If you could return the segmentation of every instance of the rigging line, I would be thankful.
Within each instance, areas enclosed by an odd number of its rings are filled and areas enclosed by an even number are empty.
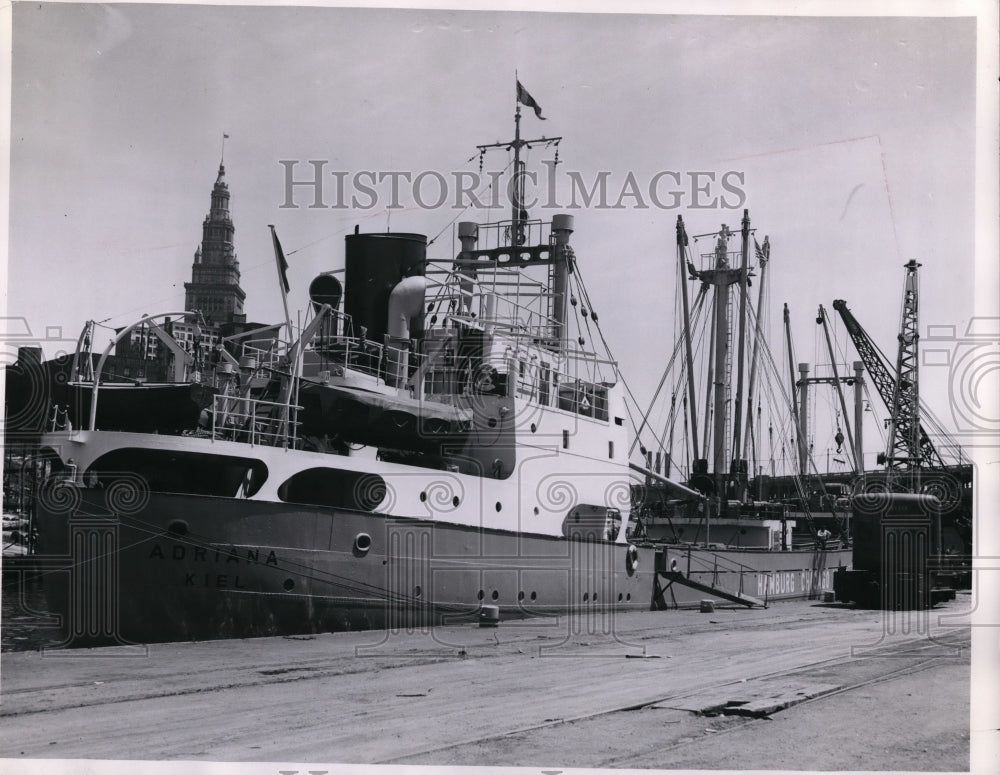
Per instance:
[[[875,426],[880,438],[880,445],[883,449],[887,443],[886,431],[883,423],[878,418],[874,407],[878,405],[873,400],[868,381],[866,381],[863,386],[866,401],[875,419]]]
[[[206,535],[189,532],[182,536],[170,536],[171,540],[180,543],[186,543],[197,548],[211,549],[222,554],[228,552],[223,546],[231,548],[238,546],[229,542],[221,543],[213,540]],[[162,536],[163,532],[161,527],[145,521],[136,517],[130,517],[132,527],[137,530],[144,531],[153,536]],[[275,566],[275,569],[316,569],[311,566],[301,563],[285,560],[281,565]],[[333,573],[326,572],[318,575],[309,576],[317,580],[340,579],[350,579],[350,577],[343,577]],[[378,586],[355,582],[354,587],[358,589],[378,589]]]
[[[952,449],[955,445],[945,427],[932,411],[926,401],[921,397],[918,403],[918,407],[922,419],[926,419],[927,423],[936,434],[947,442],[946,448]],[[890,360],[876,342],[869,337],[869,341],[871,345],[886,366],[891,377],[896,378],[895,360]],[[870,380],[865,380],[864,386],[866,397],[870,398],[868,390]],[[902,302],[900,302],[900,320],[902,316]],[[887,407],[888,412],[892,411],[892,407]],[[869,404],[874,407],[874,403],[869,400]],[[883,403],[880,395],[879,404]],[[881,433],[883,429],[879,423]],[[889,443],[886,438],[885,444]]]
[[[377,586],[355,581],[350,577],[345,577],[331,573],[318,573],[315,567],[301,563],[285,560],[279,564],[271,566],[258,562],[254,564],[272,567],[276,571],[282,570],[294,572],[310,580],[334,583],[340,588],[357,592],[379,593],[381,588]],[[205,536],[189,532],[183,536],[170,536],[171,540],[177,543],[216,552],[220,555],[231,555],[231,549],[237,546],[231,543],[223,545]],[[158,537],[162,536],[164,531],[159,527],[135,517],[130,518],[133,529]]]
[[[630,398],[638,411],[641,411],[641,407],[612,353],[599,322],[595,320],[595,327],[601,340],[603,346],[608,357],[615,365],[615,372],[622,383],[628,398]],[[579,276],[579,283],[584,287],[584,293],[586,292],[586,288],[584,279],[580,270],[579,264],[576,264],[576,271]],[[635,424],[634,418],[630,415],[629,419],[637,438],[639,431]],[[589,294],[588,296],[588,305],[592,311],[594,307],[589,304]]]
[[[477,194],[470,198],[470,202],[430,240],[428,241],[427,245],[430,246],[472,206],[474,201],[478,202],[478,196],[484,192],[492,189],[493,184],[492,180],[478,191]],[[500,174],[504,174],[513,163],[512,159]]]
[[[690,311],[691,319],[691,328],[695,328],[700,321],[700,314],[704,300],[707,295],[707,287],[702,285]],[[689,366],[685,358],[682,358],[677,382],[674,386],[674,394],[679,392],[684,395],[686,411],[688,397],[686,387],[682,388],[682,383],[686,381],[688,367],[693,368],[693,364]],[[696,354],[700,355],[700,347],[704,333],[704,327],[698,328],[699,336],[692,349],[692,358],[696,358]],[[669,432],[670,428],[676,421],[675,414],[672,410],[668,416],[668,424],[664,429],[665,434]],[[684,340],[679,337],[677,341],[683,344]],[[684,441],[685,445],[689,439],[685,435]],[[685,428],[687,428],[687,417],[685,417]]]
[[[685,411],[686,393],[685,388],[686,366],[682,363],[678,375],[673,387],[671,405],[665,425],[664,430],[664,435],[667,435],[676,423],[678,411]],[[675,399],[679,393],[683,399],[679,408]],[[673,450],[672,445],[668,451],[672,456]],[[685,419],[685,429],[686,427],[686,417]]]
[[[154,306],[168,301],[172,301],[181,297],[183,293],[180,291],[169,296],[147,302],[142,305],[112,315],[105,318],[100,321],[95,321],[95,325],[99,325],[110,330],[114,330],[114,328],[109,326],[102,326],[106,322],[125,315],[129,315],[141,310],[148,309]]]
[[[350,232],[351,228],[349,225],[348,227],[328,234],[291,250],[285,250],[285,256],[287,257],[320,243],[338,236],[342,236]],[[472,205],[471,201],[467,206],[432,239],[426,244],[430,245],[459,217]],[[385,211],[380,211],[358,218],[357,217],[350,219],[356,221],[364,221],[381,217]],[[492,180],[479,190],[474,198],[475,199],[486,190],[492,188]],[[264,263],[248,267],[248,269],[252,269],[262,266],[266,266],[269,262]],[[500,173],[506,172],[506,169]],[[471,161],[474,157],[467,161]]]
[[[772,350],[765,340],[762,344],[761,352],[764,356],[764,362],[765,366],[769,371],[765,372],[770,379],[774,380],[773,384],[777,385],[777,391],[787,407],[792,407],[791,397],[786,381],[781,375],[774,359]],[[792,427],[797,427],[796,418],[789,418],[789,422]],[[773,401],[773,393],[769,391],[768,398]]]
[[[628,452],[630,456],[639,442],[639,437],[638,433],[641,433],[642,428],[647,427],[649,415],[651,414],[662,389],[670,373],[673,364],[682,344],[682,340],[677,339],[673,350],[652,398],[647,409],[643,414],[639,430],[633,440]],[[660,439],[650,424],[650,430],[659,441]]]
[[[683,344],[683,339],[677,338],[673,350],[656,389],[653,397],[649,404],[649,407],[643,414],[642,422],[637,433],[630,446],[629,452],[630,456],[639,442],[639,434],[644,427],[649,427],[650,431],[662,447],[663,445],[663,437],[658,435],[651,425],[648,424],[648,418],[652,411]],[[696,304],[703,298],[703,294],[699,294]]]

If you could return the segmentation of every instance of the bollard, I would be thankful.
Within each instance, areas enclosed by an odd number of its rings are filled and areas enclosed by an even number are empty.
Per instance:
[[[500,621],[499,607],[492,605],[484,605],[481,609],[479,617],[479,627],[497,627]]]

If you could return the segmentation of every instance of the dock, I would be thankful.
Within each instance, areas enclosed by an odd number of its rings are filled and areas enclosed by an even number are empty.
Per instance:
[[[713,612],[669,611],[505,621],[495,628],[467,624],[408,631],[380,631],[2,654],[0,754],[4,759],[118,759],[280,763],[289,772],[302,762],[619,768],[965,770],[969,768],[970,595],[964,594],[930,611],[882,612],[808,600],[779,603],[767,609],[717,606]]]

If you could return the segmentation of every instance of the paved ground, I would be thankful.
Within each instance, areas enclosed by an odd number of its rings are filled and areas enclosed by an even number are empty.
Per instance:
[[[0,716],[0,756],[21,761],[32,759],[133,759],[268,762],[310,762],[549,767],[963,771],[969,770],[969,628],[963,624],[970,597],[964,595],[930,612],[891,615],[805,601],[777,604],[766,610],[721,609],[709,614],[687,611],[619,615],[612,619],[505,622],[497,629],[460,626],[413,633],[357,633],[65,652],[3,653]]]

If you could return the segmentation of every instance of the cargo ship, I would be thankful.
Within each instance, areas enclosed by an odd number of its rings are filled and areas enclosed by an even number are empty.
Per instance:
[[[118,331],[102,353],[94,350],[94,326],[87,325],[74,355],[37,365],[33,378],[47,387],[20,393],[43,418],[36,451],[45,475],[35,503],[33,569],[43,574],[48,609],[61,616],[66,646],[259,636],[352,629],[408,627],[514,617],[599,614],[696,604],[707,595],[748,606],[832,589],[831,572],[848,557],[842,547],[792,547],[789,519],[777,509],[738,507],[729,483],[704,486],[704,466],[676,480],[634,461],[623,383],[615,359],[588,347],[584,332],[597,328],[572,243],[574,216],[555,213],[548,222],[529,218],[515,187],[510,218],[490,223],[458,222],[450,255],[433,258],[424,234],[355,232],[346,236],[343,269],[320,274],[312,283],[303,324],[270,327],[262,337],[223,337],[195,360],[178,351],[165,380],[128,380],[110,368],[116,346],[140,329],[158,331],[181,320],[197,328],[199,310],[148,315]],[[667,537],[635,506],[637,484],[654,483],[713,536]],[[514,170],[522,171],[519,90],[513,142]],[[285,261],[275,235],[277,265]]]

